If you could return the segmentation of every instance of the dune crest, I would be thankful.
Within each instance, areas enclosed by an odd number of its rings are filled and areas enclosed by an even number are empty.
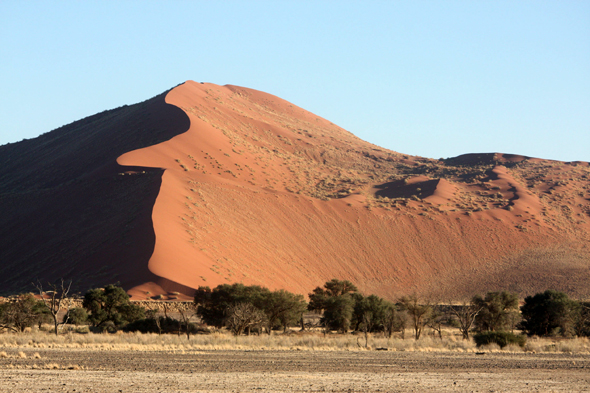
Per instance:
[[[401,155],[364,142],[331,123],[274,96],[246,88],[189,82],[169,92],[165,101],[182,109],[190,119],[190,130],[166,142],[126,154],[118,158],[119,164],[164,168],[162,187],[152,213],[157,244],[149,263],[150,272],[189,288],[235,282],[261,285],[304,293],[325,280],[335,277],[349,279],[368,290],[388,296],[420,288],[428,292],[450,293],[453,275],[490,265],[511,255],[512,250],[535,248],[558,240],[552,232],[537,229],[547,228],[547,223],[537,219],[534,234],[526,229],[531,219],[518,216],[538,217],[543,210],[539,198],[531,194],[502,164],[516,164],[532,160],[527,157],[498,154],[468,156],[462,160],[492,165],[483,174],[488,180],[481,185],[462,182],[460,178],[442,177],[436,173],[436,161]],[[392,178],[387,169],[401,164],[424,169]]]
[[[138,104],[100,113],[27,141],[0,147],[0,164],[6,170],[0,178],[0,197],[7,211],[0,218],[0,269],[5,291],[15,291],[35,280],[75,279],[78,291],[119,281],[134,298],[189,299],[197,286],[239,282],[305,294],[331,278],[351,280],[363,291],[391,298],[415,292],[441,299],[459,299],[481,291],[507,289],[526,295],[552,287],[580,297],[590,296],[590,165],[580,162],[568,163],[502,153],[469,154],[441,160],[406,155],[367,143],[329,121],[270,94],[246,88],[188,81],[164,94]]]

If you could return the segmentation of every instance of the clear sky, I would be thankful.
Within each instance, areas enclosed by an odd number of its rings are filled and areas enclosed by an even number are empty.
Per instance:
[[[244,86],[274,94],[332,121],[365,140],[402,153],[437,158],[476,152],[504,152],[568,161],[590,161],[590,1],[301,1],[20,1],[1,0],[0,11],[0,144],[31,138],[100,111],[142,101],[187,80]]]

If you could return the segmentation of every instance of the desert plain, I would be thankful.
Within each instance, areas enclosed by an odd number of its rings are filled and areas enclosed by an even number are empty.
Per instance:
[[[531,342],[527,350],[512,348],[501,350],[493,347],[478,349],[469,342],[447,338],[443,341],[428,336],[418,341],[397,339],[389,340],[376,338],[370,342],[376,346],[368,349],[359,347],[355,337],[308,335],[245,336],[239,337],[217,334],[191,337],[132,334],[103,334],[93,335],[67,334],[57,338],[37,333],[18,335],[5,334],[0,337],[0,385],[3,392],[240,392],[258,391],[279,392],[437,392],[442,391],[465,392],[590,392],[590,342],[586,339],[551,343],[540,339]]]

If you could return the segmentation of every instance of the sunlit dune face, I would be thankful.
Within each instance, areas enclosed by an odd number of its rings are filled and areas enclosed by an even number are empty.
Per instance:
[[[366,143],[330,122],[269,94],[238,87],[188,82],[170,91],[165,101],[182,109],[190,119],[190,130],[166,142],[122,155],[118,164],[164,168],[161,188],[152,215],[157,242],[148,267],[156,275],[191,288],[237,282],[306,293],[330,278],[350,279],[365,291],[389,296],[418,289],[444,294],[470,293],[475,285],[501,286],[504,269],[511,269],[517,259],[509,259],[521,250],[557,247],[563,239],[579,236],[568,229],[582,225],[588,238],[588,223],[565,218],[556,208],[555,192],[581,187],[575,180],[547,187],[546,183],[536,183],[531,173],[546,172],[564,180],[571,169],[586,177],[590,169],[583,165],[562,169],[554,162],[500,154],[468,155],[455,164],[401,154]],[[588,215],[588,188],[581,191],[574,212]],[[545,269],[540,281],[551,279],[551,268]],[[475,272],[481,272],[458,284],[456,276],[468,276]],[[513,274],[515,286],[529,287]]]

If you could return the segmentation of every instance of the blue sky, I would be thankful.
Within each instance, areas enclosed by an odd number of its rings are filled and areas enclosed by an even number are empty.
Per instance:
[[[0,144],[31,138],[100,111],[145,100],[189,79],[207,82],[245,86],[274,94],[332,121],[365,140],[402,153],[437,158],[476,152],[503,152],[569,161],[590,161],[590,1],[121,1],[3,1],[0,5]]]

